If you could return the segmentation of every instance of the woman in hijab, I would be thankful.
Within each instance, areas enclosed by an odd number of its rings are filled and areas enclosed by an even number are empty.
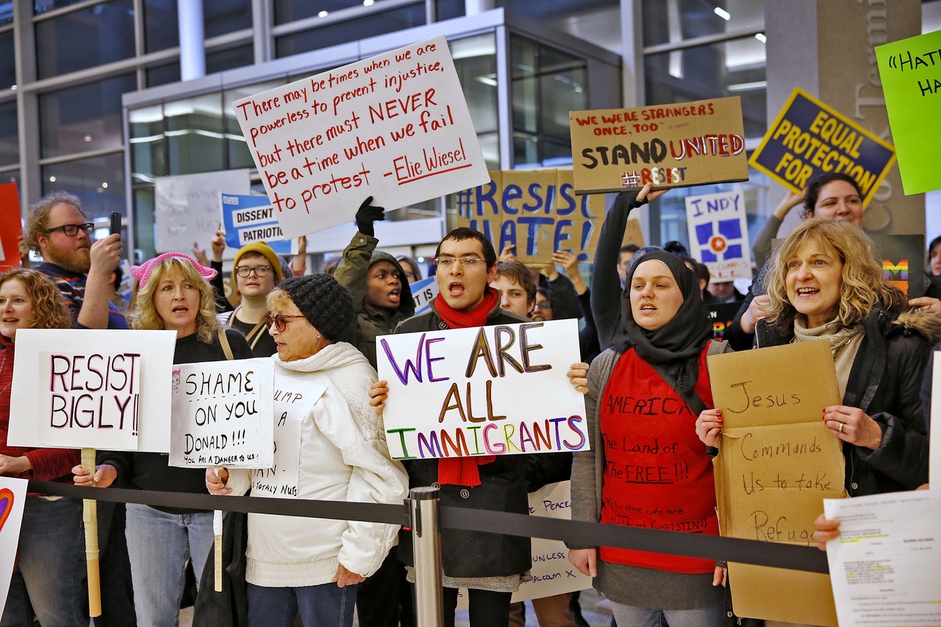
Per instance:
[[[712,464],[694,429],[698,412],[713,405],[706,363],[707,355],[729,351],[726,344],[714,342],[697,279],[677,256],[657,249],[634,260],[626,278],[622,316],[628,339],[601,354],[591,365],[586,403],[592,451],[575,453],[572,475],[572,513],[575,520],[719,535]],[[611,599],[613,613],[619,625],[655,624],[720,626],[723,620],[725,571],[712,560],[674,556],[607,547],[570,547],[569,559],[581,572],[594,577],[594,586]]]

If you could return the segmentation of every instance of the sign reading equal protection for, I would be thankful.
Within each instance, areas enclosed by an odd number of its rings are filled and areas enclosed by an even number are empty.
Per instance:
[[[581,194],[623,191],[650,183],[656,188],[684,187],[708,183],[743,181],[748,179],[743,122],[740,97],[731,97],[667,105],[658,105],[627,109],[592,110],[570,112],[570,121],[576,194]]]
[[[855,179],[863,193],[863,206],[867,205],[895,161],[895,151],[893,146],[802,90],[796,87],[750,159],[749,164],[766,174],[793,192],[798,193],[818,176],[826,172],[844,173]]]

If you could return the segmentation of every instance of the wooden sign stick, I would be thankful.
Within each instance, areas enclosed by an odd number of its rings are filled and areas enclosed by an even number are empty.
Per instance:
[[[86,558],[89,604],[89,615],[94,618],[101,615],[98,533],[97,520],[97,501],[92,499],[83,499],[83,517],[85,532]],[[94,448],[82,448],[81,460],[82,466],[93,478],[96,471],[96,452]]]

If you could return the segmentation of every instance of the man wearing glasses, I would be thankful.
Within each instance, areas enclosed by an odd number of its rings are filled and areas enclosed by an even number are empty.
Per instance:
[[[124,317],[110,302],[109,280],[121,257],[122,247],[119,234],[113,234],[92,243],[91,236],[95,225],[89,221],[79,198],[63,192],[48,195],[32,206],[27,216],[26,231],[26,242],[30,249],[41,254],[44,261],[36,269],[50,277],[60,290],[72,315],[75,327],[97,329],[112,328],[127,329],[127,323]]]

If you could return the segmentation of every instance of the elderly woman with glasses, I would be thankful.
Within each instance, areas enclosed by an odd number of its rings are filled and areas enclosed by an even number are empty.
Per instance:
[[[399,504],[406,495],[407,478],[401,464],[390,459],[382,424],[365,393],[376,380],[376,373],[356,347],[337,340],[354,320],[354,307],[350,293],[327,274],[288,278],[268,296],[269,331],[277,346],[275,361],[276,476],[254,475],[245,470],[210,469],[206,474],[206,486],[212,494],[242,494],[252,485],[252,496],[280,496],[284,491],[305,499]],[[352,625],[357,585],[378,569],[395,540],[397,525],[341,520],[312,521],[297,517],[249,514],[246,566],[248,625],[271,627],[290,627],[299,611],[305,626]]]
[[[185,254],[169,252],[130,269],[137,280],[130,316],[132,328],[150,330],[175,330],[177,335],[173,364],[182,364],[226,360],[228,351],[236,359],[252,358],[253,354],[242,334],[234,330],[223,331],[216,318],[214,292],[207,280],[215,276],[216,271],[202,266]],[[212,512],[134,504],[128,504],[126,532],[138,625],[177,625],[187,563],[191,562],[198,581],[213,543]],[[166,454],[100,452],[94,480],[96,487],[106,487],[119,481],[121,485],[145,490],[204,493],[203,470],[169,467]],[[80,466],[76,466],[74,480],[77,485],[90,486],[93,478]]]

